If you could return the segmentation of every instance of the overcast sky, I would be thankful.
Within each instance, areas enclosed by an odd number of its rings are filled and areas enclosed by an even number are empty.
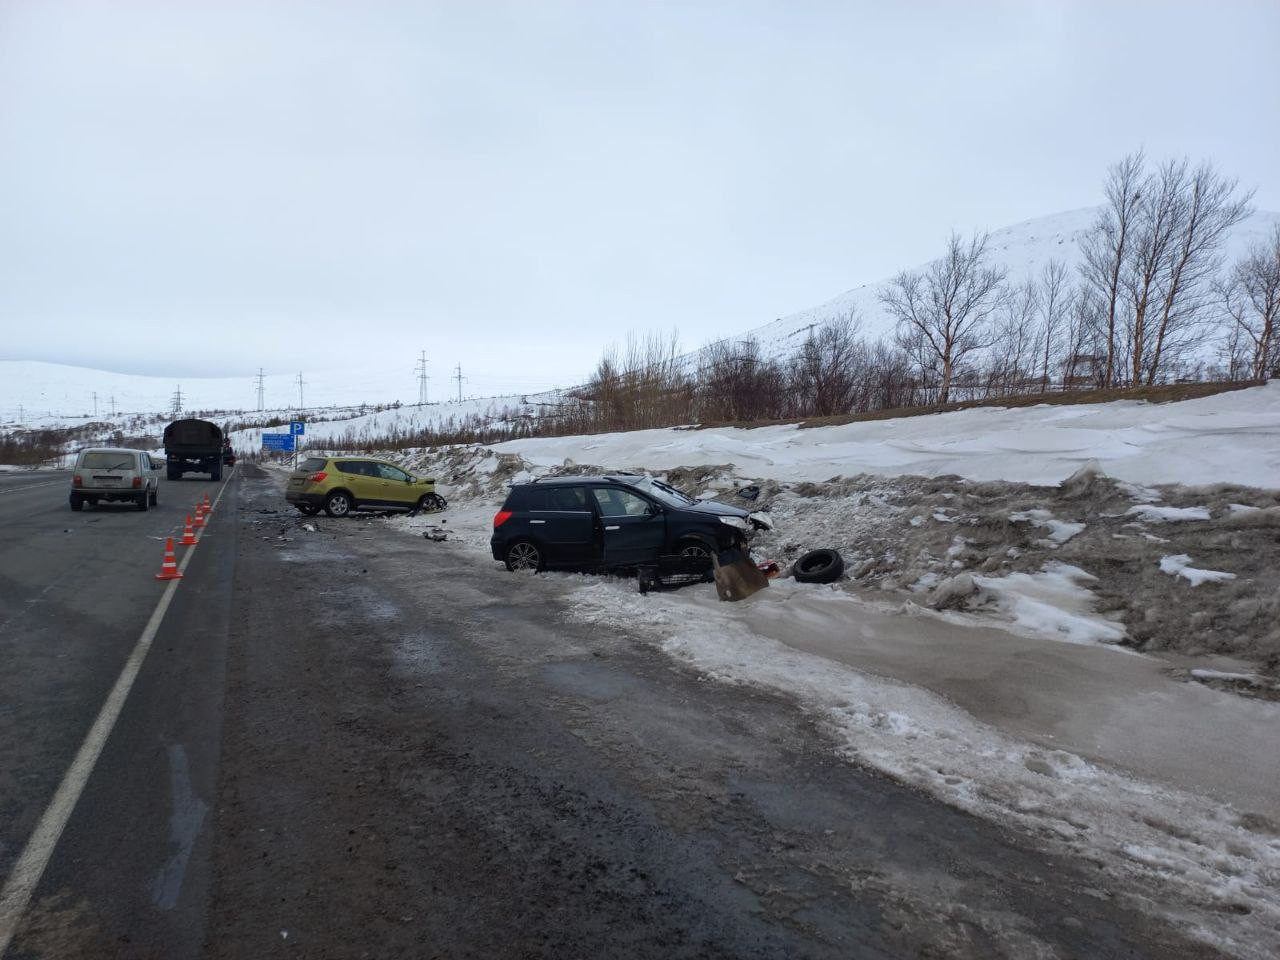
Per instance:
[[[167,376],[224,375],[384,366],[398,396],[415,396],[413,364],[425,348],[436,395],[459,362],[474,394],[579,382],[608,344],[634,332],[677,329],[686,348],[762,324],[937,255],[948,231],[1000,226],[1098,202],[1105,166],[1142,144],[1150,155],[1207,158],[1257,191],[1257,206],[1280,210],[1280,2],[751,3],[747,2],[361,2],[0,0],[0,358],[45,360]]]

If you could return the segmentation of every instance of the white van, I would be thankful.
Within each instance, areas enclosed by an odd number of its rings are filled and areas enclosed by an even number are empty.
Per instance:
[[[70,495],[70,506],[73,511],[79,511],[87,501],[92,507],[103,501],[122,501],[135,503],[139,510],[145,511],[158,503],[158,487],[164,462],[145,451],[136,449],[95,447],[81,450],[77,456]]]

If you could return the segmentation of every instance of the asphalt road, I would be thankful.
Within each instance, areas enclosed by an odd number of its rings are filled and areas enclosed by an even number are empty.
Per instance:
[[[157,633],[154,645],[4,958],[42,957],[1209,957],[1217,955],[1131,910],[1095,869],[1042,854],[1032,843],[845,762],[795,703],[760,691],[708,682],[621,633],[596,631],[565,617],[562,577],[515,577],[451,543],[432,543],[391,530],[382,519],[303,521],[284,509],[276,482],[247,465],[231,483]],[[167,484],[158,513],[68,511],[63,486],[15,488],[0,482],[0,656],[15,669],[0,672],[0,880],[8,873],[158,600],[159,540],[182,519],[171,489],[200,494],[212,484]]]

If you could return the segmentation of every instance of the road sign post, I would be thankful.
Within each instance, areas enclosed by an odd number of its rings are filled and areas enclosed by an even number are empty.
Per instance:
[[[302,437],[305,433],[305,422],[298,420],[290,421],[290,437],[295,438],[293,449],[295,454],[294,459],[294,467],[297,468],[301,441],[296,439]]]

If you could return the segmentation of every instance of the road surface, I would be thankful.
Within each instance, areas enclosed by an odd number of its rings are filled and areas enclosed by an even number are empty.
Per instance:
[[[1131,911],[1096,869],[1040,853],[1033,843],[836,758],[836,749],[792,701],[756,690],[707,682],[626,635],[573,623],[563,614],[563,577],[517,577],[462,550],[393,532],[380,518],[304,521],[286,509],[275,480],[248,464],[223,486],[191,480],[163,485],[159,510],[68,511],[65,476],[0,477],[0,806],[0,878],[7,882],[166,589],[174,592],[134,683],[15,927],[3,960],[52,957],[1091,957],[1214,957],[1215,952]],[[207,491],[221,501],[177,588],[155,581],[164,536],[180,529],[187,502]]]

